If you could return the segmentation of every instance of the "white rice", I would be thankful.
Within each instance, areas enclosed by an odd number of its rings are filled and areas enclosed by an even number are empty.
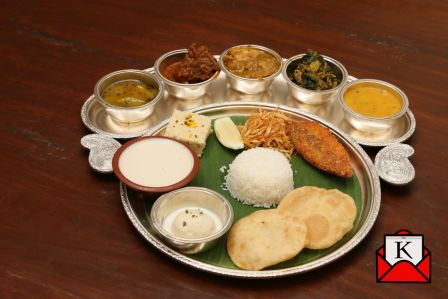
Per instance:
[[[276,150],[265,148],[255,148],[241,152],[229,166],[228,174],[225,178],[227,187],[232,196],[243,203],[257,207],[263,207],[268,208],[277,205],[286,194],[293,190],[294,186],[292,169],[286,157]]]

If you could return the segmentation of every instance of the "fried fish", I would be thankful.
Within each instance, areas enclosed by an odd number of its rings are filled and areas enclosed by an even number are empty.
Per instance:
[[[326,128],[317,123],[309,121],[292,123],[289,133],[295,149],[307,161],[314,166],[324,171],[341,177],[348,178],[353,177],[353,171],[350,163],[349,156],[346,150],[333,134]]]

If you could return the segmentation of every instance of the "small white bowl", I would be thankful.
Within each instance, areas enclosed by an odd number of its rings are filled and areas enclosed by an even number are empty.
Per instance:
[[[168,244],[183,253],[190,254],[194,254],[205,251],[213,247],[217,242],[230,228],[233,222],[233,210],[231,205],[223,196],[216,192],[206,188],[198,187],[185,187],[160,196],[153,205],[151,211],[151,224],[156,233]],[[183,238],[175,236],[164,227],[164,222],[170,214],[174,213],[178,210],[193,207],[206,210],[215,215],[220,220],[220,225],[215,232],[208,236],[200,238]]]

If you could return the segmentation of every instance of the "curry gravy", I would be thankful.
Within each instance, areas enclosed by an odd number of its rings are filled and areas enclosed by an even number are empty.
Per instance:
[[[353,111],[368,117],[376,117],[381,118],[394,116],[401,111],[403,104],[401,96],[395,91],[385,86],[372,83],[367,83],[365,84],[357,84],[352,86],[345,91],[343,98],[347,106]]]

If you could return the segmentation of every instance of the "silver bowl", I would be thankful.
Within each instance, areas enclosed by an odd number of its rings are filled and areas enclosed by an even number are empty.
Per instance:
[[[339,91],[347,81],[348,73],[345,67],[341,63],[334,59],[324,55],[322,55],[327,64],[329,64],[336,75],[341,81],[337,86],[331,89],[319,91],[307,89],[302,87],[291,81],[291,79],[287,76],[297,67],[298,61],[307,54],[300,54],[290,58],[285,62],[283,67],[282,74],[287,83],[288,88],[293,98],[303,103],[313,105],[318,105],[323,104],[329,101],[336,96]]]
[[[271,49],[262,46],[254,45],[240,45],[233,47],[226,50],[220,55],[219,62],[221,68],[226,75],[227,81],[231,88],[243,93],[248,94],[257,94],[266,91],[272,84],[275,77],[281,73],[283,61],[280,55]],[[250,47],[258,49],[269,53],[273,55],[280,62],[280,66],[278,70],[273,74],[267,77],[260,79],[254,79],[241,77],[236,75],[228,70],[225,65],[223,61],[223,57],[227,54],[230,49],[239,48],[242,47]]]
[[[126,70],[119,70],[106,75],[97,82],[94,88],[94,95],[96,100],[104,107],[107,114],[111,116],[111,118],[120,123],[132,123],[141,121],[149,117],[152,113],[157,103],[163,98],[164,90],[163,83],[154,75],[144,71],[130,69]],[[103,90],[112,84],[124,80],[138,80],[144,83],[158,88],[159,91],[155,98],[149,102],[143,105],[135,107],[120,107],[110,104],[103,99],[101,95]]]
[[[185,84],[176,82],[169,80],[163,76],[161,70],[165,69],[168,66],[183,59],[188,51],[187,49],[179,49],[164,54],[157,59],[154,65],[154,70],[157,76],[163,81],[165,85],[165,89],[172,95],[177,98],[181,99],[190,100],[197,99],[205,95],[210,87],[213,80],[220,74],[218,70],[212,77],[205,81],[197,83],[189,83]]]
[[[387,82],[374,79],[359,79],[346,84],[338,93],[338,100],[343,109],[345,119],[355,128],[361,131],[375,133],[384,131],[390,129],[393,125],[397,123],[398,119],[408,111],[409,105],[408,99],[405,93],[397,87]],[[356,85],[360,85],[379,86],[397,94],[402,100],[402,109],[396,114],[389,117],[369,117],[355,112],[347,106],[344,100],[344,95],[347,90]]]
[[[223,196],[216,192],[206,188],[198,187],[185,187],[165,194],[159,197],[153,205],[151,212],[151,224],[154,230],[162,239],[162,240],[183,253],[190,254],[194,254],[205,251],[213,247],[217,242],[230,228],[233,222],[233,210],[229,202]],[[189,238],[182,238],[175,236],[163,227],[164,222],[170,214],[180,209],[194,207],[206,209],[218,217],[221,223],[221,227],[211,235],[206,237],[193,239]]]

